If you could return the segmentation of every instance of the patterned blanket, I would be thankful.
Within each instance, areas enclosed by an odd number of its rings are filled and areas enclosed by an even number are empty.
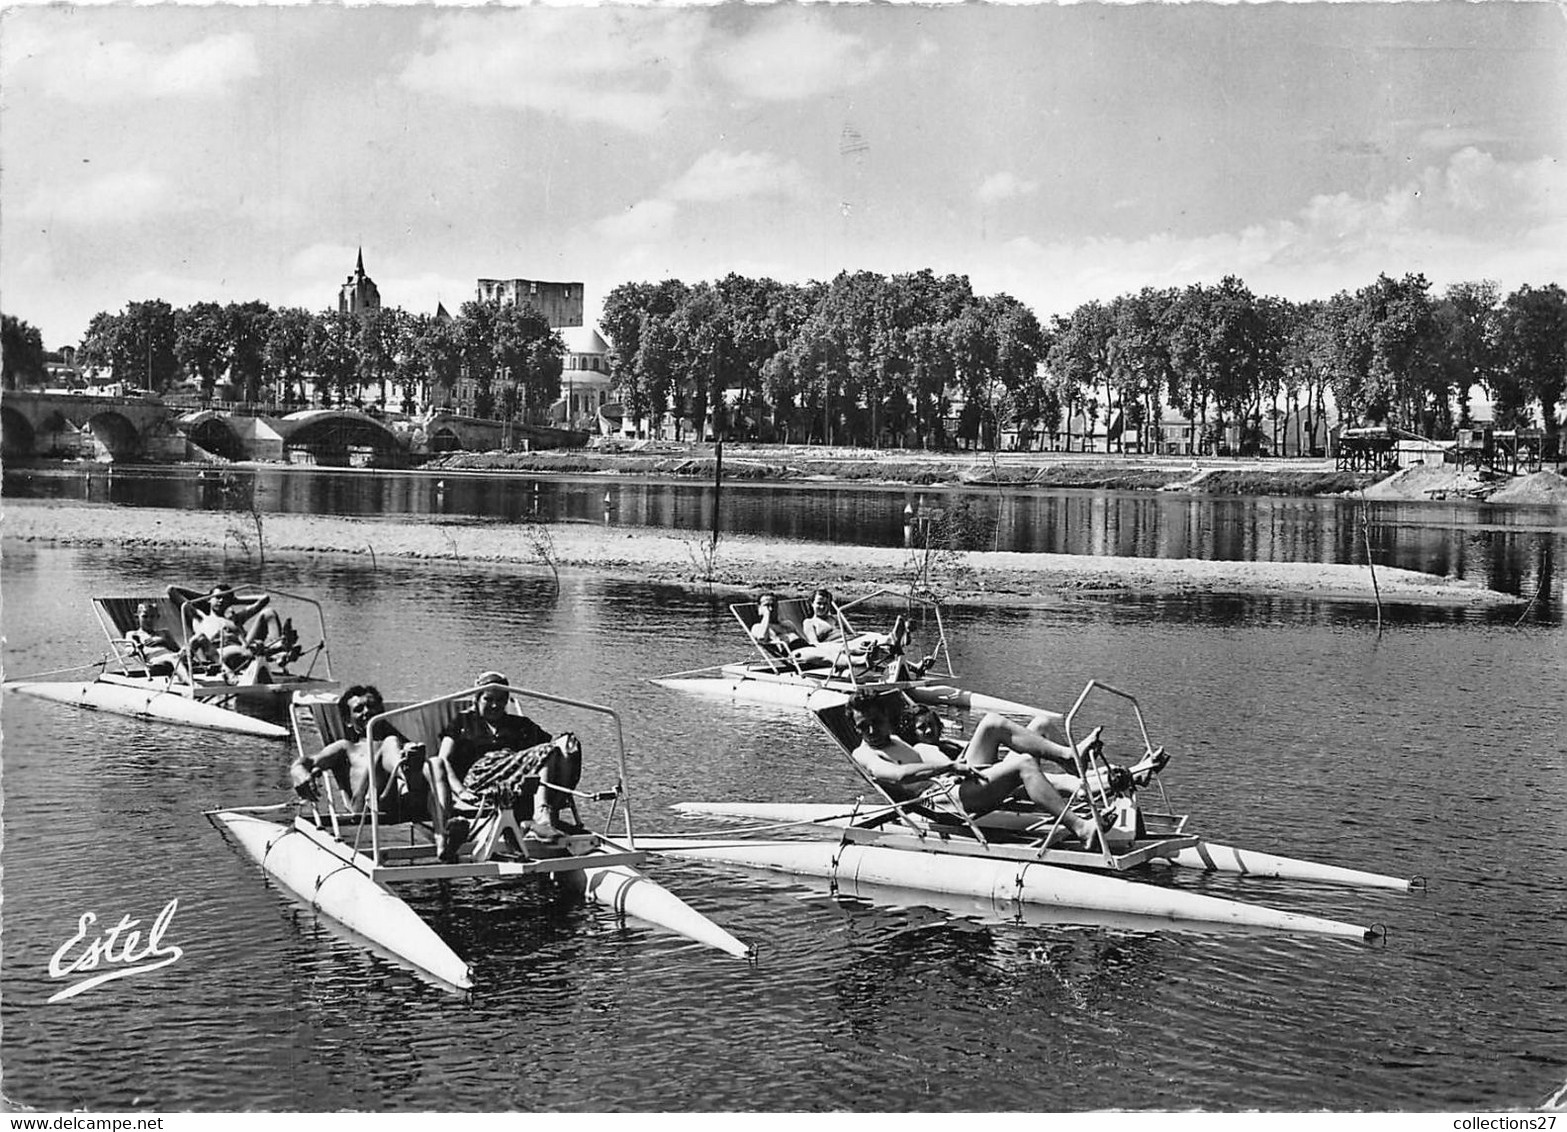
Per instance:
[[[580,753],[580,745],[575,734],[567,732],[552,740],[521,751],[498,749],[481,756],[463,779],[464,793],[472,795],[478,800],[508,807],[524,799],[536,789],[545,766],[556,751],[569,756],[574,746]]]

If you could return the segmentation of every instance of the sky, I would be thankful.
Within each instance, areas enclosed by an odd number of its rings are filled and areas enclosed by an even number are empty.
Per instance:
[[[623,282],[716,280],[730,273],[801,283],[855,270],[966,274],[978,294],[1009,293],[1042,318],[1140,289],[1241,278],[1256,292],[1301,301],[1369,285],[1381,274],[1423,273],[1436,290],[1461,281],[1567,286],[1567,8],[1543,2],[1417,0],[1403,3],[958,5],[866,4],[544,7],[7,6],[0,14],[0,308],[40,328],[47,348],[77,343],[94,313],[153,298],[331,308],[360,251],[385,304],[424,312],[472,299],[478,277],[582,281],[590,322],[610,290]]]

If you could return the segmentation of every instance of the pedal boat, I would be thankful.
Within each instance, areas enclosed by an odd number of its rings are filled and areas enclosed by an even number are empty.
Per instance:
[[[950,656],[938,601],[919,594],[883,588],[836,608],[841,640],[849,640],[858,635],[847,615],[854,613],[863,621],[875,604],[893,598],[904,606],[904,615],[932,634],[933,643],[915,676],[901,653],[891,652],[877,664],[839,662],[792,653],[780,655],[768,650],[751,634],[760,617],[758,602],[733,603],[729,609],[744,632],[754,655],[737,661],[650,678],[653,684],[682,693],[791,708],[804,708],[816,693],[826,691],[850,695],[865,689],[888,690],[938,682],[952,677]],[[805,602],[799,599],[778,599],[777,622],[803,640],[803,623],[810,613]]]
[[[1133,916],[1148,921],[1310,933],[1367,940],[1382,936],[1385,929],[1270,908],[1157,882],[1159,869],[1180,869],[1408,891],[1424,882],[1289,858],[1218,844],[1188,830],[1188,816],[1172,813],[1167,790],[1155,768],[1140,791],[1158,799],[1145,805],[1098,748],[1078,756],[1077,776],[1061,779],[1078,811],[1109,827],[1099,849],[1087,850],[1055,818],[1024,799],[979,817],[963,819],[894,800],[861,771],[874,795],[852,804],[684,803],[674,808],[687,816],[756,823],[736,837],[710,833],[641,839],[644,848],[682,858],[826,879],[832,891],[919,890],[978,902],[1002,918],[1019,917],[1022,907],[1035,904],[1099,915]],[[935,707],[948,717],[968,715],[973,722],[991,710],[1023,721],[1039,716],[1040,708],[954,689],[916,686],[896,691],[912,704]],[[858,743],[843,693],[823,690],[810,698],[809,710],[847,757]],[[1147,757],[1155,752],[1135,697],[1098,681],[1090,681],[1062,722],[1071,747],[1085,734],[1078,719],[1086,700],[1098,691],[1130,703]]]
[[[535,700],[607,719],[616,747],[615,782],[597,792],[569,791],[576,799],[609,804],[602,831],[543,838],[518,824],[510,804],[487,803],[454,863],[440,861],[428,820],[385,822],[373,806],[356,815],[328,774],[319,801],[206,812],[210,821],[261,866],[266,875],[321,914],[453,990],[472,988],[472,968],[393,889],[418,882],[552,877],[620,916],[641,920],[737,958],[751,958],[752,949],[640,871],[649,857],[634,835],[620,718],[610,708],[522,688],[506,688],[513,702]],[[388,725],[432,753],[438,750],[440,732],[473,697],[472,687],[433,699],[388,710],[370,723],[372,735]],[[314,752],[343,733],[334,697],[300,695],[292,706],[293,729],[298,750]],[[293,820],[284,823],[259,815],[293,808]],[[587,767],[600,766],[588,754]]]
[[[100,673],[92,680],[49,680],[27,677],[5,682],[4,690],[80,707],[149,720],[274,739],[288,739],[287,707],[294,692],[335,688],[321,607],[314,599],[278,590],[267,590],[280,617],[315,638],[286,650],[276,641],[271,654],[258,657],[237,674],[192,658],[189,645],[194,617],[189,603],[177,603],[167,597],[93,597],[93,609],[109,641],[109,651],[91,666],[100,666]],[[126,636],[136,625],[135,611],[142,600],[154,603],[159,609],[158,625],[168,630],[180,646],[179,659],[171,673],[156,676]],[[253,600],[261,591],[241,593],[239,601]]]

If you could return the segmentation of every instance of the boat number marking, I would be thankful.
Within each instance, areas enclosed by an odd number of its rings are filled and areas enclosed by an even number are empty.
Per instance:
[[[177,897],[167,903],[154,920],[143,944],[139,920],[123,915],[115,925],[100,933],[78,951],[78,947],[88,940],[99,917],[90,911],[80,915],[76,933],[58,948],[48,964],[51,978],[61,979],[96,969],[102,964],[125,964],[81,979],[51,996],[47,1003],[63,1001],[111,980],[148,972],[168,965],[182,958],[183,950],[162,940],[177,910],[178,902]]]

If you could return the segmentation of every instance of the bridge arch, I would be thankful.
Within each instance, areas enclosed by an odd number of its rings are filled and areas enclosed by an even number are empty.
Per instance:
[[[90,415],[81,428],[85,436],[90,436],[95,455],[113,460],[118,460],[139,455],[143,447],[141,433],[133,423],[117,411],[108,410]]]
[[[383,466],[399,461],[403,448],[396,435],[383,423],[363,413],[351,410],[307,410],[282,419],[287,428],[284,437],[285,450],[292,458],[301,454],[316,463],[332,466],[371,465]]]
[[[2,406],[0,410],[0,456],[11,459],[25,458],[33,455],[36,438],[34,428],[25,415],[8,406]]]
[[[241,438],[235,431],[226,415],[211,411],[205,411],[186,418],[184,424],[186,435],[192,443],[213,454],[234,461],[246,459],[248,454]]]

